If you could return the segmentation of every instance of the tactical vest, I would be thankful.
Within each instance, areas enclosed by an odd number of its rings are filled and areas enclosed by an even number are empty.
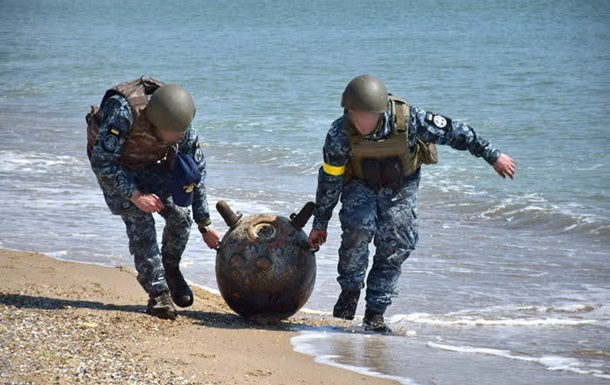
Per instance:
[[[108,90],[102,100],[102,104],[111,96],[118,94],[126,98],[131,108],[133,118],[132,129],[126,136],[118,162],[122,166],[130,170],[139,171],[164,158],[171,147],[171,144],[162,140],[156,136],[152,125],[145,116],[144,110],[148,102],[148,98],[158,87],[165,84],[149,77],[142,77],[139,79],[122,83]],[[91,112],[86,116],[87,130],[88,152],[91,153],[99,132],[99,127],[103,119],[103,112],[99,106],[91,106]]]
[[[355,178],[363,180],[371,187],[397,187],[405,177],[412,175],[419,169],[422,164],[432,164],[437,163],[438,159],[435,145],[431,143],[425,143],[418,140],[412,152],[408,144],[408,128],[409,106],[405,100],[390,96],[391,118],[392,116],[391,131],[386,139],[378,141],[367,140],[364,136],[359,133],[348,119],[345,124],[351,147],[351,157],[346,166],[346,178]]]

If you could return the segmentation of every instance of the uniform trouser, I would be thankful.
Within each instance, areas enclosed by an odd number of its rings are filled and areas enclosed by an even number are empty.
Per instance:
[[[373,260],[373,264],[366,280],[366,300],[367,308],[383,314],[397,294],[396,285],[401,273],[401,265],[415,248],[418,240],[416,197],[420,177],[418,173],[406,179],[401,188],[397,191],[389,188],[371,189],[361,180],[353,179],[344,186],[341,199],[342,205],[339,215],[342,228],[342,239],[339,251],[338,276],[337,280],[343,290],[359,290],[363,288],[369,261],[369,244],[373,239],[376,250]]]
[[[129,249],[134,258],[135,267],[138,274],[137,279],[144,289],[152,298],[168,289],[164,274],[164,265],[178,267],[183,253],[187,244],[192,221],[189,215],[189,210],[175,205],[171,202],[164,202],[165,208],[159,213],[166,221],[162,239],[161,254],[159,250],[155,226],[155,221],[152,214],[146,213],[140,210],[134,205],[120,214],[126,226],[126,230],[129,240]]]
[[[155,297],[161,293],[168,290],[164,272],[164,264],[167,266],[178,267],[189,237],[192,222],[189,209],[175,205],[164,188],[167,181],[166,174],[151,173],[139,175],[140,188],[146,193],[156,193],[162,200],[165,207],[159,213],[165,221],[160,251],[157,240],[157,236],[153,214],[143,212],[128,200],[123,197],[114,196],[107,191],[103,191],[106,201],[113,214],[120,215],[126,226],[126,230],[129,241],[129,250],[133,257],[138,281],[150,297]]]

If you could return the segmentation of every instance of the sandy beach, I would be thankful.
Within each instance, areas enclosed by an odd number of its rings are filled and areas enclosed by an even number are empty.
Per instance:
[[[0,250],[0,273],[3,278],[0,282],[0,383],[5,384],[276,384],[390,384],[395,382],[365,376],[337,368],[315,363],[312,357],[293,352],[289,339],[297,334],[296,325],[316,325],[339,322],[328,318],[299,313],[281,324],[269,327],[252,324],[231,312],[220,296],[195,288],[196,301],[190,309],[180,310],[177,321],[160,320],[145,314],[146,295],[136,281],[134,272],[128,267],[107,267],[56,260],[41,254]]]

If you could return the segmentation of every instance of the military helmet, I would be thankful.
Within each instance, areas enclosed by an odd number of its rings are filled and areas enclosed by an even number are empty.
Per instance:
[[[343,92],[341,106],[347,110],[355,110],[369,112],[386,113],[388,106],[388,92],[384,84],[378,79],[370,75],[360,75],[350,81]]]
[[[158,88],[151,96],[145,111],[147,119],[155,126],[160,129],[168,131],[182,132],[186,131],[191,124],[195,114],[195,105],[191,94],[181,86],[173,84],[165,84]]]

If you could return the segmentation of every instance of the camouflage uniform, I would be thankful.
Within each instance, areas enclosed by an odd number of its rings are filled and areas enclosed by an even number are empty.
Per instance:
[[[339,251],[338,280],[342,290],[355,291],[363,288],[368,264],[369,244],[373,239],[376,249],[372,267],[368,275],[366,297],[367,308],[383,314],[391,302],[391,298],[396,296],[396,284],[401,272],[401,265],[415,248],[418,240],[417,215],[417,194],[420,178],[420,170],[407,177],[398,189],[383,187],[375,189],[370,187],[362,180],[354,178],[347,180],[344,175],[330,175],[320,168],[314,215],[313,229],[326,230],[334,208],[341,196],[342,207],[339,214],[342,230],[342,239]],[[411,105],[409,109],[408,145],[413,151],[418,139],[424,142],[448,145],[457,150],[467,150],[476,157],[481,157],[491,165],[497,160],[501,153],[487,141],[478,135],[472,127],[467,124],[436,115]],[[347,116],[345,115],[333,122],[327,136],[323,150],[325,164],[334,167],[343,167],[350,161],[351,147],[345,127]],[[386,112],[381,126],[366,139],[375,141],[382,140],[390,134],[392,117],[390,112]]]
[[[132,129],[133,118],[132,111],[126,98],[117,94],[107,99],[101,106],[104,118],[100,126],[98,137],[92,150],[88,153],[92,168],[103,192],[106,203],[113,214],[120,215],[124,222],[129,240],[129,249],[134,258],[139,282],[151,298],[169,289],[165,280],[163,264],[177,267],[187,243],[192,222],[189,209],[177,206],[172,200],[170,190],[171,173],[167,161],[161,161],[137,171],[123,167],[117,161],[122,153],[122,145]],[[184,139],[178,144],[178,152],[193,154],[202,175],[201,180],[194,190],[192,209],[194,220],[198,223],[210,224],[204,179],[206,174],[205,158],[199,145],[196,131],[191,128],[186,132]],[[159,252],[153,215],[139,210],[129,199],[138,190],[145,194],[156,194],[162,201],[165,207],[159,214],[165,219],[166,223],[163,233],[161,252]],[[115,137],[110,140],[105,139],[110,136]]]

